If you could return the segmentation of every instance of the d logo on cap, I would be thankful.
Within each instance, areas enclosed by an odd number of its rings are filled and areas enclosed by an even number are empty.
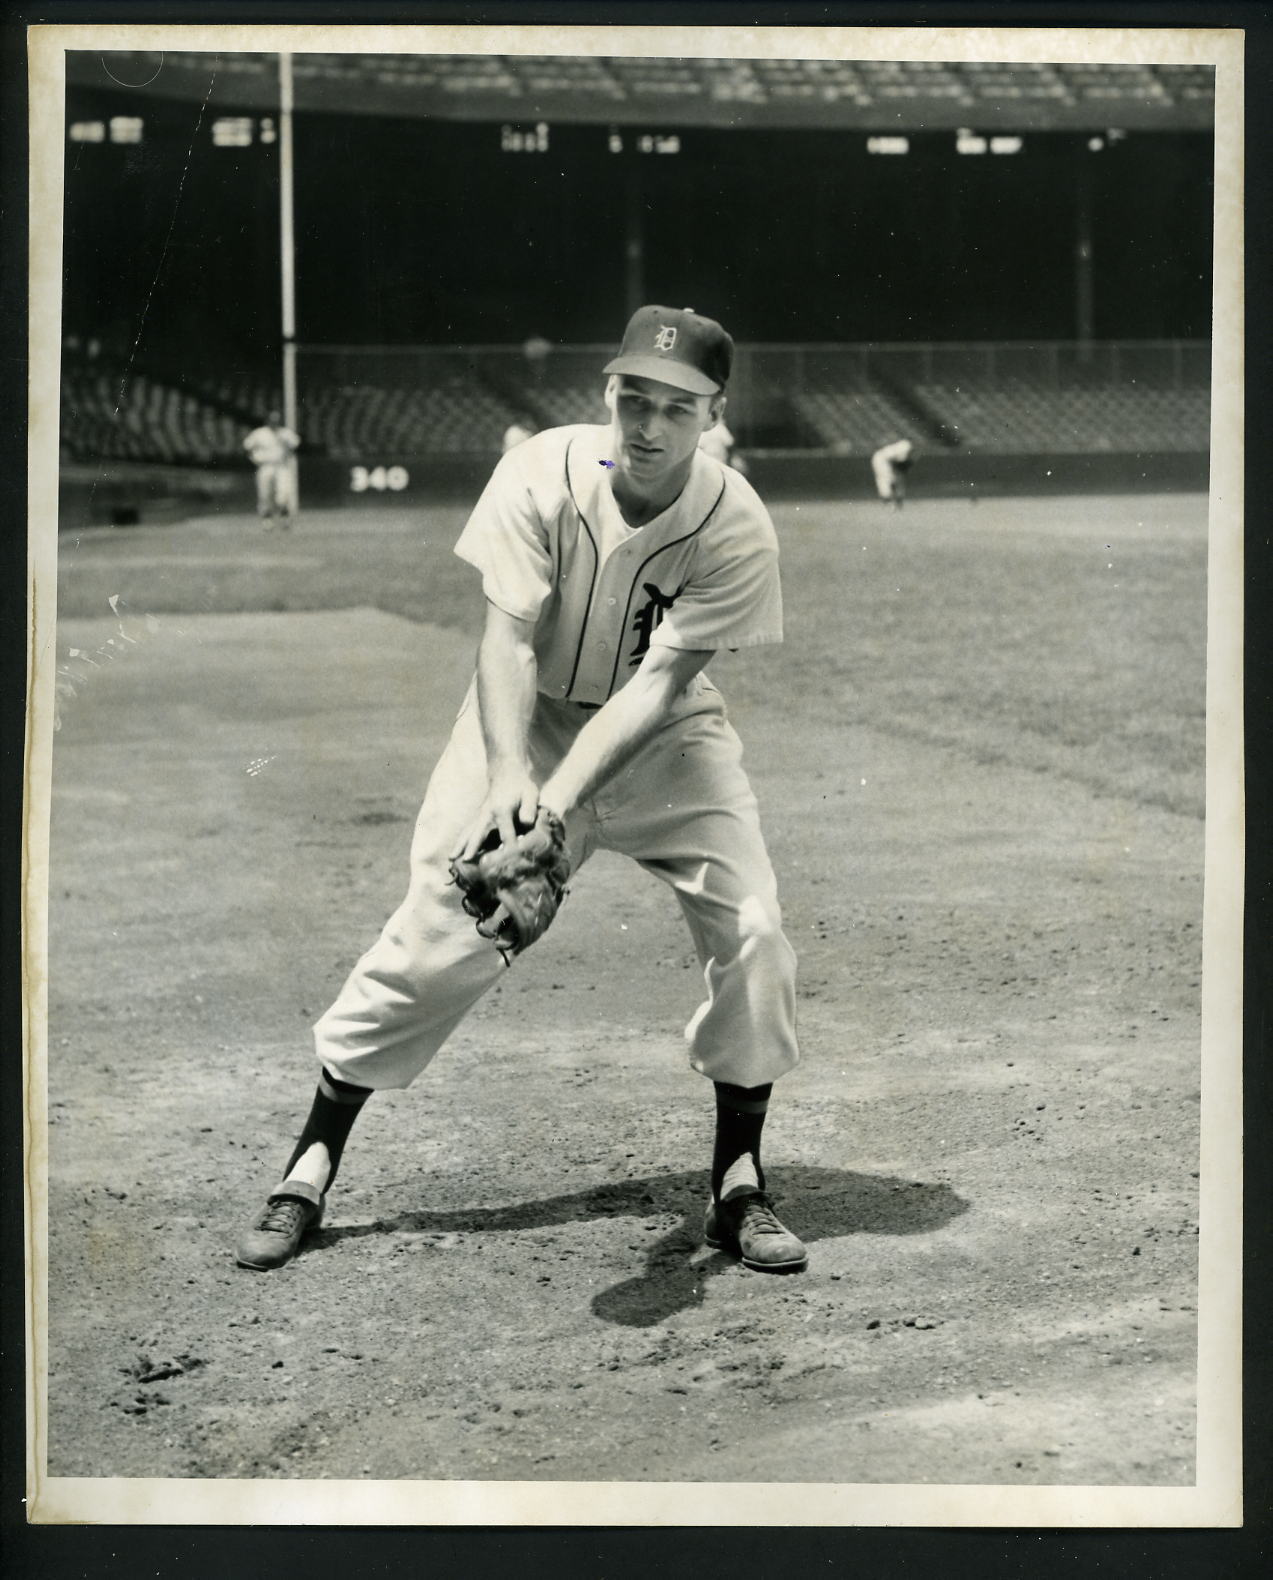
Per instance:
[[[701,396],[722,393],[729,379],[734,351],[733,341],[720,324],[691,310],[651,304],[638,309],[629,320],[619,355],[604,366],[605,374],[624,374],[665,383]]]

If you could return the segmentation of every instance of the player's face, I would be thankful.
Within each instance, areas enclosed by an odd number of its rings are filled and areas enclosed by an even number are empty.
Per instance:
[[[716,423],[719,397],[698,396],[663,383],[630,375],[621,375],[614,381],[611,393],[618,467],[635,484],[644,489],[655,486],[691,462],[701,434]]]

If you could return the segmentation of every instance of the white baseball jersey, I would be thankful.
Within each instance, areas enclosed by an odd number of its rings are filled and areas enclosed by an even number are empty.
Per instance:
[[[776,536],[764,506],[741,475],[696,451],[686,488],[669,508],[637,530],[624,523],[608,481],[610,427],[578,426],[544,431],[502,458],[459,539],[457,553],[480,570],[486,595],[499,609],[534,624],[540,687],[528,728],[527,755],[541,785],[572,746],[594,707],[623,685],[651,644],[694,650],[776,643],[782,634]],[[569,857],[576,873],[595,849],[613,849],[644,864],[675,890],[703,966],[705,997],[685,1030],[692,1067],[708,1077],[748,1088],[774,1080],[797,1063],[794,952],[782,929],[776,884],[736,735],[716,689],[701,674],[671,708],[667,722],[618,772],[565,818]],[[498,952],[465,915],[447,860],[489,788],[486,749],[474,684],[432,775],[414,833],[407,895],[315,1028],[315,1053],[324,1067],[339,1078],[376,1089],[408,1086],[504,968]]]
[[[244,447],[253,463],[259,465],[277,464],[285,461],[299,445],[299,436],[287,428],[274,428],[263,426],[251,431],[244,441]]]
[[[573,702],[602,703],[626,682],[651,645],[686,650],[735,649],[782,641],[782,611],[776,534],[763,503],[741,475],[696,451],[688,482],[675,503],[638,529],[625,523],[609,484],[607,463],[611,431],[608,426],[579,425],[545,431],[502,458],[456,545],[456,553],[481,571],[486,598],[511,616],[536,622],[534,640],[541,693]]]
[[[872,464],[877,467],[886,466],[890,468],[897,462],[909,460],[913,450],[912,441],[901,439],[880,447],[872,456]]]

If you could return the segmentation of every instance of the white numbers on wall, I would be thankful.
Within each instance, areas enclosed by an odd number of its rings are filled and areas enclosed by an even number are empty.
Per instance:
[[[351,468],[349,486],[351,491],[358,493],[369,491],[382,492],[387,490],[396,492],[404,490],[409,486],[410,478],[407,468],[400,465],[367,467],[358,465]]]

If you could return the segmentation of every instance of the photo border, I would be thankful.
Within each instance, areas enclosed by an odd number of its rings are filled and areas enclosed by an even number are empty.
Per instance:
[[[830,1485],[823,1508],[792,1511],[789,1487],[781,1487],[783,1508],[757,1519],[756,1486],[737,1483],[676,1486],[656,1490],[658,1506],[647,1513],[657,1523],[702,1525],[706,1501],[717,1506],[719,1523],[738,1524],[737,1509],[720,1509],[721,1501],[745,1506],[749,1526],[804,1524],[792,1512],[812,1512],[819,1517],[807,1523],[832,1525],[984,1526],[1074,1527],[1220,1525],[1235,1523],[1234,1490],[1240,1479],[1239,1463],[1230,1446],[1234,1439],[1232,1415],[1237,1409],[1236,1364],[1226,1365],[1222,1351],[1240,1316],[1240,1291],[1236,1286],[1241,1263],[1234,1237],[1241,1217],[1233,1210],[1240,1194],[1239,1151],[1231,1144],[1240,1115],[1241,1095],[1229,1032],[1225,1033],[1228,1052],[1219,1069],[1213,1052],[1204,1071],[1203,1200],[1199,1279],[1208,1309],[1205,1319],[1200,1298],[1200,1347],[1204,1357],[1219,1343],[1219,1360],[1205,1374],[1214,1383],[1211,1402],[1225,1401],[1231,1419],[1222,1422],[1218,1413],[1205,1420],[1203,1390],[1205,1359],[1199,1370],[1199,1460],[1215,1457],[1195,1488],[1099,1489],[995,1487],[987,1489]],[[328,1524],[332,1497],[350,1494],[358,1512],[342,1523],[353,1525],[471,1523],[528,1526],[573,1523],[579,1511],[558,1500],[559,1488],[574,1499],[580,1486],[586,1489],[588,1525],[633,1525],[634,1502],[643,1503],[649,1486],[641,1483],[635,1500],[631,1483],[389,1483],[343,1482],[189,1483],[166,1480],[151,1484],[113,1478],[54,1478],[41,1484],[33,1464],[30,1495],[40,1518],[120,1522],[220,1524],[221,1517],[197,1488],[233,1487],[242,1497],[231,1523],[274,1524],[285,1518],[306,1523],[317,1513]],[[1231,895],[1221,894],[1213,878],[1218,865],[1223,868],[1234,821],[1240,834],[1242,809],[1234,794],[1242,779],[1241,708],[1233,718],[1233,687],[1241,681],[1242,622],[1230,620],[1233,606],[1241,607],[1241,527],[1226,515],[1220,521],[1213,514],[1209,584],[1207,897],[1205,906],[1204,1027],[1241,1004],[1241,914]],[[1241,254],[1242,195],[1231,191],[1217,193],[1216,282],[1217,296],[1215,390],[1220,409],[1213,411],[1212,509],[1221,496],[1226,513],[1242,495],[1241,398],[1234,413],[1232,398],[1241,391],[1242,310]],[[36,586],[31,652],[32,705],[29,717],[28,751],[33,768],[30,786],[37,787],[40,756],[51,743],[52,662],[47,655],[49,565],[38,544],[33,542],[31,564]],[[1212,29],[1169,30],[1189,32],[1191,48],[1205,35],[1214,42],[1218,58],[1216,120],[1218,171],[1232,179],[1242,171],[1241,43],[1232,35]],[[59,201],[62,139],[62,98],[47,92],[47,81],[36,77],[39,91],[32,94],[32,124],[38,135],[33,153],[40,165],[31,193],[37,208]],[[46,223],[37,219],[32,228],[32,368],[47,371],[51,340],[55,395],[58,354],[55,314],[46,288],[49,263]],[[42,410],[37,377],[31,424],[31,519],[48,519],[50,432],[56,458],[56,399]],[[1134,50],[1155,27],[1138,25],[1115,30],[995,27],[993,33],[1007,36],[1013,58],[1059,59],[1055,49],[1031,56],[1017,54],[1027,36],[1050,45],[1058,30],[1071,39],[1099,32],[1093,46],[1108,50],[1112,31]],[[41,937],[45,916],[40,904],[41,883],[47,901],[47,867],[41,865],[38,836],[42,808],[31,800],[37,838],[28,843],[25,895],[28,948]],[[39,1048],[27,1074],[29,1160],[38,1176],[43,1156],[36,1117],[43,1112],[44,1087]],[[658,46],[642,53],[750,54],[756,34],[747,32],[748,48],[703,46],[704,29],[694,29],[697,41],[674,39],[672,25],[658,24]],[[103,47],[104,24],[55,24],[50,33],[69,29],[77,41],[59,47]],[[113,47],[165,47],[139,40],[171,35],[173,24],[129,24],[129,43]],[[37,971],[28,976],[29,1031],[37,1039],[44,979]],[[800,52],[807,28],[783,28],[773,53],[786,59]],[[957,1517],[950,1506],[951,1494],[962,1500],[983,1491],[990,1494],[975,1520]],[[581,33],[605,39],[604,53],[615,53],[615,35],[623,29],[617,24],[571,29],[577,44]],[[410,1509],[396,1493],[423,1485],[448,1491]],[[45,139],[56,126],[57,192],[51,188]],[[40,1401],[39,1343],[27,1375],[32,1405]],[[960,25],[952,31],[978,33],[978,59],[1002,42]],[[255,24],[250,48],[270,48],[261,35],[275,36],[277,27]],[[549,47],[542,34],[534,43],[534,53],[574,53],[563,41]],[[349,32],[368,33],[367,27],[339,27],[340,49],[366,49],[349,41]],[[32,1186],[32,1227],[37,1229],[42,1204],[37,1180]],[[893,36],[884,58],[906,58],[906,47]],[[879,30],[842,28],[817,31],[843,37],[845,33],[896,32],[894,28]],[[239,25],[215,23],[219,49],[230,47],[224,35]],[[321,1509],[305,1497],[291,1498],[291,1489],[315,1489]],[[481,1492],[481,1520],[474,1520],[474,1496],[462,1490],[475,1487]],[[476,52],[468,42],[462,50],[450,41],[433,45],[448,52]],[[199,48],[186,35],[166,48]],[[861,1493],[873,1507],[867,1512],[847,1492]],[[518,52],[501,33],[498,47],[505,53]],[[43,1272],[41,1247],[33,1248],[37,1272]],[[56,512],[56,463],[54,458],[52,508]],[[613,1495],[598,1497],[600,1488],[619,1489]],[[395,33],[394,49],[402,50],[402,33]],[[952,27],[930,30],[948,38]],[[326,40],[308,47],[332,47]],[[42,859],[47,864],[47,832]],[[941,58],[960,58],[946,51]],[[1181,1505],[1168,1512],[1166,1503]],[[1218,1113],[1224,1123],[1211,1123]]]

